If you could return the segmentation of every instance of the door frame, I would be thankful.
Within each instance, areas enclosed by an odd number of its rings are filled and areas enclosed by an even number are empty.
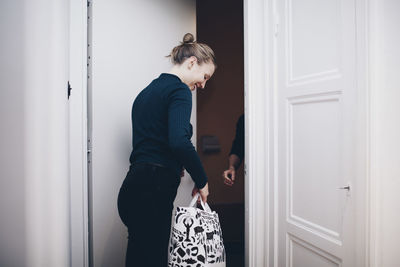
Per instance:
[[[276,225],[274,215],[274,190],[274,140],[274,113],[273,106],[274,94],[272,65],[273,59],[271,37],[273,33],[273,0],[244,0],[244,40],[245,104],[245,191],[245,257],[246,267],[267,266],[273,266],[274,245]]]
[[[88,107],[87,103],[88,95],[88,29],[88,5],[86,1],[76,0],[70,0],[70,50],[69,79],[72,88],[69,100],[69,129],[70,153],[69,157],[70,181],[70,240],[71,244],[70,253],[70,265],[80,267],[89,267],[89,201],[88,160]]]
[[[244,34],[245,106],[245,141],[246,145],[245,174],[245,261],[247,267],[270,266],[277,266],[277,203],[277,160],[276,120],[274,65],[274,35],[279,29],[279,17],[275,10],[275,0],[244,0]],[[87,1],[71,0],[70,63],[70,81],[73,88],[70,101],[70,173],[71,195],[71,262],[73,266],[89,267],[89,234],[87,152],[87,49],[88,45],[87,18]],[[375,251],[371,244],[374,244],[376,233],[376,211],[375,206],[377,198],[370,198],[375,181],[370,173],[374,171],[369,167],[372,157],[370,152],[372,127],[371,120],[370,93],[367,78],[369,68],[368,61],[368,45],[369,41],[368,28],[369,2],[375,0],[355,0],[357,7],[357,57],[359,61],[357,65],[357,79],[359,88],[366,88],[359,97],[363,107],[360,111],[361,129],[365,129],[365,135],[359,140],[361,148],[359,152],[360,175],[360,182],[365,185],[365,195],[356,201],[363,207],[360,218],[367,226],[359,229],[360,242],[356,257],[364,260],[367,266],[373,266]]]

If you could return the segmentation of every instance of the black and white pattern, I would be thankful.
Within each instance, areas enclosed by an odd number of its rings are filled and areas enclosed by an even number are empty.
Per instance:
[[[217,213],[216,212],[206,211],[192,207],[178,207],[176,211],[175,217],[172,230],[169,251],[170,256],[169,263],[169,267],[207,267],[205,266],[225,267],[226,258],[221,229]]]

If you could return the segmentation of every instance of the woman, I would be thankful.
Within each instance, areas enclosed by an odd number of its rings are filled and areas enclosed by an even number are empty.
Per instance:
[[[118,208],[121,219],[128,228],[129,233],[126,260],[126,266],[137,266],[142,267],[153,266],[158,267],[167,266],[171,220],[173,205],[183,168],[188,171],[195,183],[192,194],[199,192],[204,202],[207,202],[208,190],[207,177],[196,151],[190,140],[192,133],[192,127],[190,123],[192,104],[192,97],[191,92],[198,88],[204,88],[206,83],[212,76],[216,67],[215,54],[209,46],[195,42],[192,34],[188,33],[184,36],[182,44],[173,49],[170,55],[173,66],[169,73],[164,73],[150,83],[135,99],[132,109],[132,118],[133,150],[130,157],[130,169],[121,187],[118,198]]]

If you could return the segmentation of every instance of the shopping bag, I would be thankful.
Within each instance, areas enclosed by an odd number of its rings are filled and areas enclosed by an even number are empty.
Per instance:
[[[216,212],[211,210],[208,204],[201,201],[202,210],[195,207],[197,201],[200,196],[197,193],[188,207],[177,207],[171,232],[169,251],[169,267],[226,267],[226,258],[221,229],[218,216]]]

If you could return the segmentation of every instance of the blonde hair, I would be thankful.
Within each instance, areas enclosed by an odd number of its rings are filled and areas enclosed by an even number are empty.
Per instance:
[[[194,36],[190,33],[186,33],[183,38],[181,44],[173,48],[172,52],[166,57],[171,57],[172,64],[182,64],[188,57],[195,56],[197,59],[199,64],[206,62],[212,62],[216,68],[216,58],[213,50],[207,45],[202,43],[198,43],[198,42],[194,40]]]

